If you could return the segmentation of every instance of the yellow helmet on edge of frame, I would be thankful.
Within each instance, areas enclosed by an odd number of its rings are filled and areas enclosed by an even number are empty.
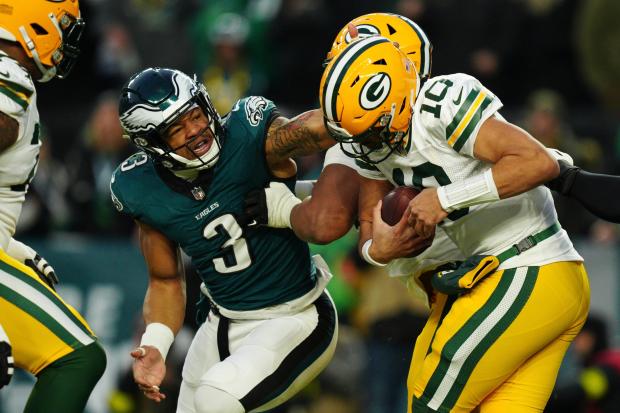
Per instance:
[[[320,102],[326,126],[334,138],[342,144],[357,144],[362,150],[354,154],[347,151],[348,156],[361,157],[370,163],[367,154],[388,147],[390,153],[400,146],[410,127],[413,111],[413,105],[418,91],[419,79],[413,64],[400,49],[385,37],[373,36],[352,43],[327,65],[322,77],[320,87]]]
[[[363,38],[374,35],[382,36],[398,43],[399,47],[415,65],[419,75],[422,80],[430,77],[432,65],[432,44],[423,30],[415,23],[406,17],[397,14],[387,13],[371,13],[354,18],[342,28],[336,37],[327,56],[328,61],[335,57],[351,43],[352,39],[347,26],[351,24],[357,27],[359,33],[358,38]]]
[[[78,0],[0,0],[0,39],[19,43],[26,53],[36,64],[42,75],[39,81],[45,82],[56,76],[60,78],[66,77],[71,70],[79,53],[78,44],[84,27],[84,23],[80,16]]]

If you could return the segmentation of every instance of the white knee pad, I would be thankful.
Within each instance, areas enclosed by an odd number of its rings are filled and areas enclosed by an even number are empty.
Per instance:
[[[234,397],[223,391],[208,385],[201,385],[196,390],[194,396],[194,400],[196,411],[198,413],[245,413],[245,410],[241,403]]]

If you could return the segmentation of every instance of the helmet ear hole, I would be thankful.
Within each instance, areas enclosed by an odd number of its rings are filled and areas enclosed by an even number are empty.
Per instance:
[[[43,28],[42,26],[37,23],[31,23],[30,25],[34,32],[38,35],[44,35],[48,34],[48,31]]]
[[[400,109],[399,110],[398,114],[401,114],[405,108],[406,101],[406,97],[403,97],[403,98]]]

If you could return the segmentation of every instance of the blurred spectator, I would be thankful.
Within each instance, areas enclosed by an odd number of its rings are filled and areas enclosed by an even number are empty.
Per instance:
[[[46,236],[50,231],[64,229],[70,217],[70,207],[66,198],[66,192],[70,184],[67,169],[64,164],[53,157],[50,150],[51,145],[45,134],[45,128],[40,128],[42,145],[39,154],[39,162],[37,168],[37,173],[30,185],[22,210],[16,230],[16,234],[20,237],[27,237]]]
[[[118,236],[127,235],[133,232],[134,225],[130,219],[124,216],[120,216],[114,208],[110,198],[109,182],[115,168],[134,151],[123,137],[118,115],[116,92],[106,92],[100,96],[83,131],[82,139],[67,156],[66,165],[70,168],[69,173],[71,185],[68,192],[68,196],[72,206],[70,229],[76,231],[87,232],[100,236]]]
[[[331,22],[324,0],[283,0],[282,4],[268,37],[268,43],[273,46],[273,71],[270,78],[270,88],[266,95],[277,103],[281,110],[293,112],[303,111],[318,106],[318,89],[323,69],[321,64],[330,48],[334,38],[346,20],[339,25],[334,26]]]
[[[557,387],[545,412],[550,413],[616,413],[620,411],[620,349],[610,348],[608,326],[606,321],[601,317],[591,314],[588,318],[582,330],[575,338],[571,348],[571,353],[580,364],[582,369],[579,375],[574,379],[572,383]]]
[[[356,248],[350,252],[348,262],[350,271],[355,271],[359,279],[359,298],[355,313],[355,326],[364,334],[367,352],[366,369],[363,384],[365,390],[363,403],[365,407],[364,412],[369,413],[407,412],[407,380],[414,344],[426,322],[428,311],[426,304],[414,297],[400,280],[388,277],[385,269],[369,265],[359,256]]]
[[[598,141],[592,138],[576,136],[567,120],[567,113],[565,101],[559,93],[548,89],[540,89],[533,92],[528,99],[524,124],[525,128],[535,137],[542,142],[545,146],[555,148],[568,153],[572,156],[576,164],[590,171],[601,172],[604,168],[603,151]]]
[[[129,77],[140,69],[140,58],[133,42],[131,36],[124,26],[116,23],[106,23],[103,28],[101,42],[98,49],[96,59],[96,67],[102,82],[109,88],[115,88],[121,86]]]
[[[620,43],[620,26],[617,19],[620,15],[620,3],[616,0],[589,0],[581,2],[581,8],[577,15],[578,19],[577,26],[578,32],[577,43],[580,63],[587,82],[593,87],[598,95],[617,116],[620,114],[620,55],[618,51]]]
[[[603,150],[595,139],[588,138],[577,137],[566,119],[567,115],[564,101],[559,94],[551,90],[542,89],[534,92],[530,95],[523,123],[524,128],[547,147],[556,148],[571,155],[576,164],[590,171],[601,171],[603,167]],[[593,225],[597,221],[596,217],[588,212],[574,200],[569,198],[560,196],[554,193],[554,198],[559,219],[563,227],[573,236],[589,236]]]
[[[250,28],[248,20],[241,15],[234,13],[224,13],[215,20],[212,26],[208,28],[209,38],[214,54],[212,63],[207,66],[202,75],[204,83],[218,112],[222,114],[228,113],[236,101],[247,95],[261,95],[264,90],[265,80],[261,73],[254,71],[246,58],[246,51],[245,47]]]

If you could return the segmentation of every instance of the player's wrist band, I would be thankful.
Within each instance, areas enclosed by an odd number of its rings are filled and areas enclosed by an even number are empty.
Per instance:
[[[437,193],[440,203],[443,209],[448,212],[483,203],[495,201],[499,200],[499,194],[493,178],[492,170],[490,168],[485,172],[466,179],[462,181],[439,187]]]
[[[174,333],[169,327],[161,323],[156,322],[154,323],[149,323],[146,327],[146,329],[141,339],[140,346],[147,345],[157,348],[160,352],[165,362],[169,350],[174,340]]]
[[[362,247],[361,252],[362,252],[362,256],[366,262],[373,265],[382,267],[387,265],[388,264],[378,262],[373,259],[370,255],[369,253],[369,249],[372,243],[372,239],[368,239],[364,244]]]

